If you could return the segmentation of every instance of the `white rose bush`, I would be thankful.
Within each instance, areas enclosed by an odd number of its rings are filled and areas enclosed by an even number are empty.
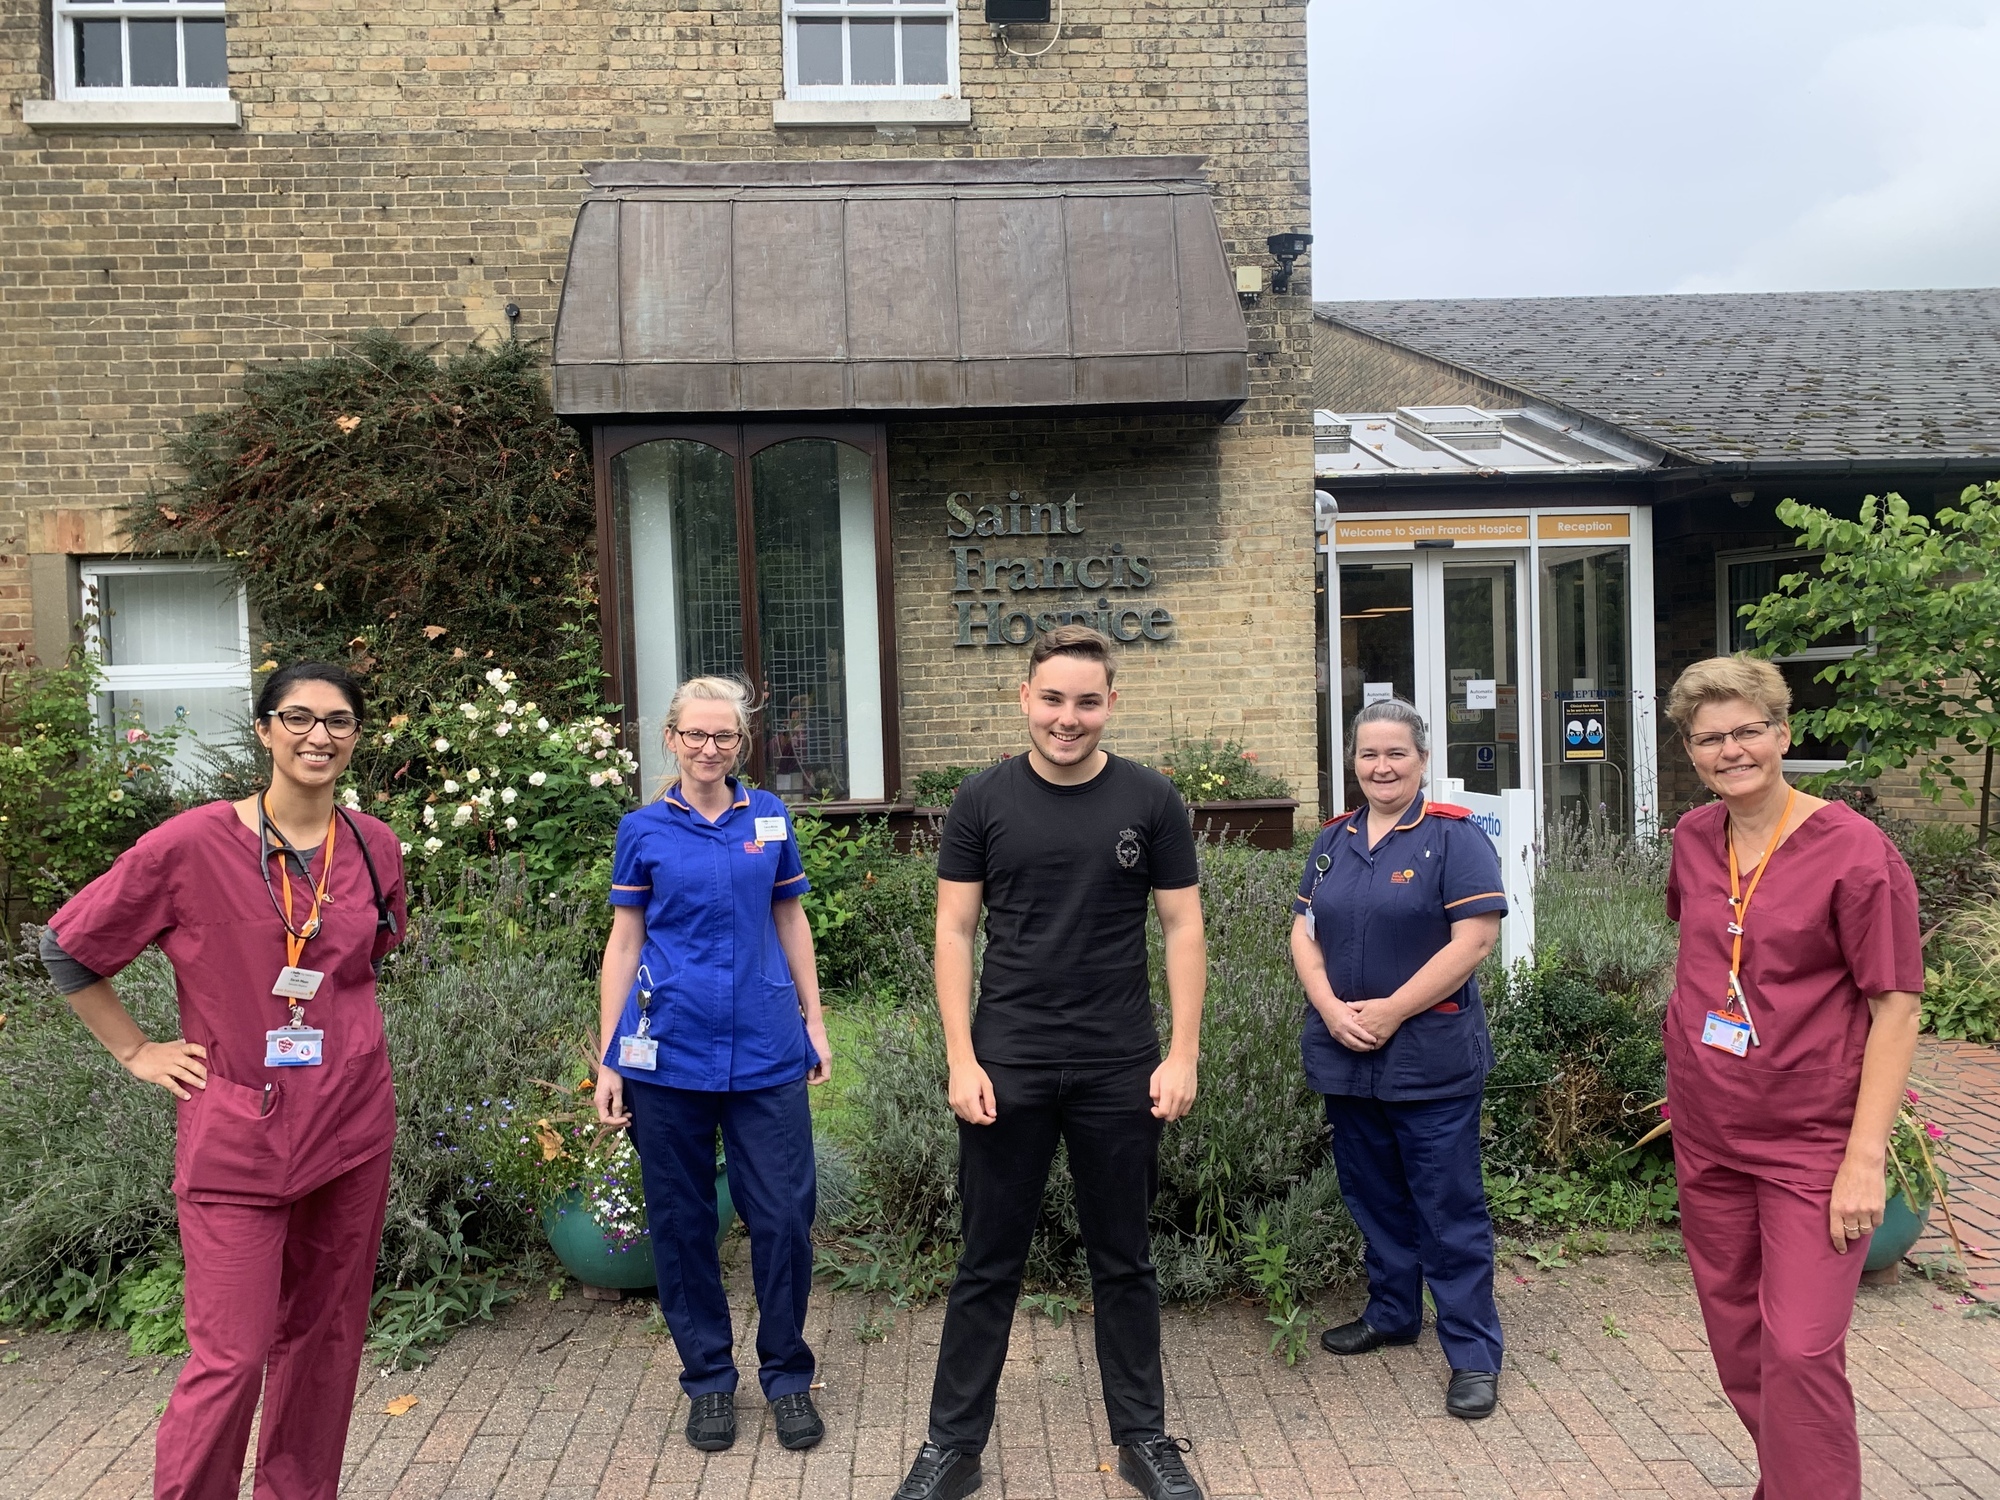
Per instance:
[[[372,737],[376,753],[398,765],[374,809],[410,847],[413,880],[454,879],[465,865],[501,857],[517,858],[531,879],[563,882],[609,855],[619,818],[637,803],[637,766],[617,724],[599,714],[558,723],[539,714],[537,703],[517,698],[514,673],[495,667],[471,701],[433,703],[423,715],[398,716]]]

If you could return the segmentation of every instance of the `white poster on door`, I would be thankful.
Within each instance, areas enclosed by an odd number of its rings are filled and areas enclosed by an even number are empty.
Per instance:
[[[1395,697],[1394,683],[1386,682],[1363,682],[1363,707],[1369,706]]]
[[[1468,679],[1465,685],[1466,695],[1466,709],[1471,710],[1495,710],[1497,706],[1497,679]]]

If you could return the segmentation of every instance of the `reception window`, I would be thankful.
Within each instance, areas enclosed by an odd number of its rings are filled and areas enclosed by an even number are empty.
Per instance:
[[[699,674],[742,677],[761,703],[745,773],[787,800],[883,801],[896,787],[892,649],[884,628],[889,619],[883,438],[879,427],[745,428],[600,429],[608,459],[611,559],[618,659],[614,689],[628,707],[642,768],[650,782],[671,767],[661,742],[667,708],[677,683]]]

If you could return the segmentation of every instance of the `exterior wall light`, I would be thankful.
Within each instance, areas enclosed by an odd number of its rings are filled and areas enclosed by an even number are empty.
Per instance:
[[[1267,240],[1267,248],[1279,264],[1271,279],[1271,290],[1278,295],[1288,292],[1295,261],[1305,255],[1314,238],[1310,233],[1288,232],[1270,236]]]
[[[1742,489],[1730,492],[1730,498],[1737,508],[1746,508],[1754,501],[1756,493],[1755,489]]]

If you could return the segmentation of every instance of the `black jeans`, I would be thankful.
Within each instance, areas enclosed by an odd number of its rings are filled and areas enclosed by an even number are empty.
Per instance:
[[[1157,1151],[1161,1122],[1151,1114],[1150,1077],[1157,1064],[1144,1062],[1097,1069],[986,1065],[996,1098],[996,1121],[983,1127],[959,1122],[963,1249],[948,1303],[931,1403],[929,1440],[960,1451],[979,1454],[988,1441],[1015,1306],[1057,1141],[1065,1141],[1092,1282],[1095,1341],[1111,1438],[1120,1446],[1161,1434],[1164,1421],[1158,1284],[1150,1255],[1149,1216],[1157,1185]]]

